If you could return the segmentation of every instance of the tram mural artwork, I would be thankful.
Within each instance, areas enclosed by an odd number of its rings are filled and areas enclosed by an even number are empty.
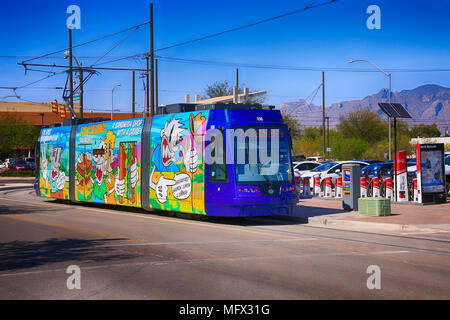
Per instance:
[[[152,150],[150,170],[150,207],[155,209],[170,210],[192,213],[205,214],[204,204],[205,162],[205,138],[207,123],[208,111],[203,112],[161,116],[153,121],[151,135],[152,139],[150,149]]]
[[[39,184],[39,191],[41,196],[46,197],[50,197],[60,199],[69,199],[69,151],[70,133],[71,127],[65,126],[67,127],[62,127],[43,129],[39,138],[40,154],[40,160],[39,169],[40,173]]]
[[[76,200],[81,201],[109,204],[118,204],[132,206],[140,206],[140,179],[141,137],[143,122],[142,118],[134,120],[124,120],[94,124],[79,125],[77,132],[75,154],[76,163],[75,184],[75,189]]]
[[[165,107],[164,113],[151,117],[98,122],[88,119],[71,120],[72,125],[43,128],[39,139],[39,165],[35,185],[37,195],[48,198],[63,199],[74,202],[97,203],[138,207],[148,211],[159,210],[214,216],[256,216],[280,214],[293,214],[297,198],[292,177],[292,164],[290,158],[290,144],[288,134],[281,135],[279,152],[281,156],[274,161],[276,173],[264,173],[261,169],[252,175],[245,170],[256,166],[227,162],[215,163],[210,152],[214,151],[214,157],[233,155],[233,139],[224,136],[217,153],[211,141],[207,139],[207,130],[223,132],[231,128],[259,129],[275,128],[287,133],[287,127],[279,111],[253,104],[249,110],[240,105],[199,106],[176,104],[171,108]],[[237,150],[247,151],[253,144],[242,144]]]

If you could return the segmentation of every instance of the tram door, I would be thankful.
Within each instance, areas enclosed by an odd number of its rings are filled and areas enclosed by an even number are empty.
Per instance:
[[[91,179],[92,161],[92,144],[79,145],[82,151],[76,160],[77,161],[76,168],[77,173],[76,186],[76,199],[79,201],[92,201],[92,183]],[[87,155],[88,151],[91,155],[89,158]]]
[[[204,160],[205,158],[203,153],[204,151],[202,146],[203,146],[205,136],[203,134],[199,135],[195,134],[195,139],[199,148],[197,148],[198,162],[198,167],[195,173],[192,174],[192,181],[191,185],[192,193],[192,207],[193,213],[205,214],[205,203],[204,199],[205,195],[205,164]]]
[[[137,205],[138,183],[133,188],[132,185],[133,179],[139,179],[139,172],[137,176],[132,176],[131,168],[133,165],[137,165],[136,160],[136,144],[133,140],[133,142],[120,142],[120,159],[118,171],[119,175],[119,179],[125,181],[123,186],[124,190],[123,196],[119,196],[119,204],[132,205]]]

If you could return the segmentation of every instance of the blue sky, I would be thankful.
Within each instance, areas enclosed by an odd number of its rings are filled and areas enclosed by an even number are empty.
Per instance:
[[[315,67],[318,71],[299,71],[239,67],[240,82],[251,88],[268,92],[266,103],[279,107],[281,103],[306,98],[321,82],[321,68],[340,68],[372,70],[375,72],[348,72],[326,71],[326,105],[343,100],[358,99],[377,92],[388,85],[387,77],[365,63],[347,64],[348,59],[369,59],[384,69],[450,69],[450,27],[448,20],[450,1],[440,0],[427,2],[406,0],[340,0],[334,3],[235,32],[183,46],[155,52],[162,57],[229,62],[233,64],[253,64]],[[81,30],[73,30],[73,44],[81,43],[147,21],[149,17],[149,1],[94,1],[53,1],[2,1],[0,5],[0,86],[20,86],[45,77],[45,73],[29,72],[25,76],[23,67],[16,64],[24,56],[36,56],[68,47],[68,37],[66,8],[73,3],[81,7]],[[244,1],[154,0],[155,32],[155,49],[246,24],[302,8],[311,1],[287,1],[250,0]],[[165,104],[184,101],[184,94],[203,94],[206,86],[216,81],[228,80],[232,84],[235,78],[235,66],[210,65],[172,62],[161,59],[159,63],[159,102]],[[122,85],[114,91],[115,108],[131,111],[131,72],[102,71],[85,85],[85,110],[111,110],[111,88],[118,83]],[[392,72],[392,89],[399,91],[430,83],[450,87],[450,72]],[[17,91],[24,100],[39,101],[61,100],[62,91],[48,88],[64,85],[66,77],[60,74]],[[143,26],[100,61],[146,52],[149,47],[149,26]],[[122,38],[123,34],[74,49],[74,54],[86,65],[94,61]],[[365,23],[370,15],[365,12],[369,5],[378,5],[381,10],[381,30],[369,30]],[[143,67],[144,63],[139,59],[130,59],[102,66]],[[34,62],[65,64],[62,53]],[[142,105],[145,100],[141,79],[137,79],[137,102]],[[14,98],[3,98],[12,92],[0,89],[0,100],[14,101]],[[320,91],[314,102],[321,105]]]

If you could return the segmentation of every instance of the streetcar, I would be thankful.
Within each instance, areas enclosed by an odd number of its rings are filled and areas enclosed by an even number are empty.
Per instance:
[[[218,103],[209,105],[193,104],[174,104],[159,108],[156,116],[121,120],[93,122],[89,119],[67,121],[69,125],[55,126],[42,129],[38,140],[36,180],[35,184],[36,194],[41,197],[68,200],[75,203],[98,203],[112,205],[139,207],[149,211],[160,210],[211,216],[236,217],[278,215],[292,215],[298,199],[295,187],[291,157],[292,143],[287,126],[279,110],[258,104],[225,104]]]

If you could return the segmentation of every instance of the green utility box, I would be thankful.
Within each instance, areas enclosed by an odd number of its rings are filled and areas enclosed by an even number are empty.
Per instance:
[[[389,216],[391,211],[391,204],[390,199],[386,198],[358,198],[358,207],[359,215],[364,216]]]

